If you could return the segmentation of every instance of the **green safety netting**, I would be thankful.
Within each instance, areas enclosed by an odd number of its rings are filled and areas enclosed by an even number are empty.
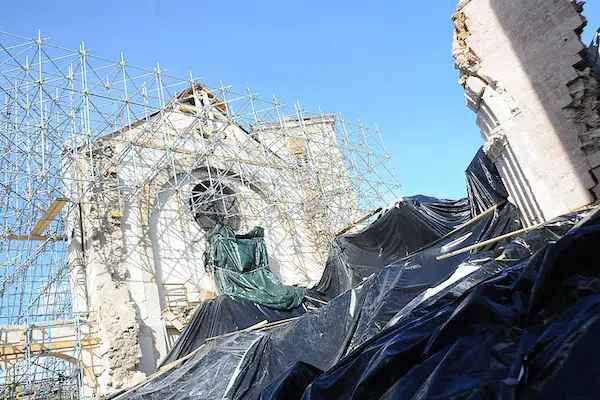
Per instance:
[[[205,264],[212,272],[220,294],[227,294],[244,298],[271,308],[285,310],[296,308],[302,303],[304,296],[304,289],[285,285],[271,272],[268,263],[267,251],[264,239],[264,228],[256,227],[244,235],[236,235],[231,227],[222,224],[218,224],[206,233],[207,249],[205,256]]]

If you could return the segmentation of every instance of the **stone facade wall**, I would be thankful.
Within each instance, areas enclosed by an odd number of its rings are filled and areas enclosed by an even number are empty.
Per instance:
[[[288,118],[281,122],[265,123],[253,128],[253,134],[256,134],[260,141],[277,150],[277,155],[287,161],[292,167],[295,181],[304,194],[301,200],[303,211],[312,222],[309,227],[312,232],[308,237],[314,242],[313,247],[324,252],[321,257],[324,261],[335,232],[345,227],[348,222],[362,216],[359,210],[356,193],[348,176],[342,153],[336,137],[336,123],[334,115],[323,115],[315,117]],[[288,141],[282,140],[283,135]]]
[[[196,222],[190,204],[193,188],[201,182],[216,181],[232,190],[240,216],[240,233],[260,224],[266,228],[266,240],[270,265],[284,283],[311,286],[319,280],[325,264],[329,243],[328,239],[341,222],[340,213],[351,219],[348,208],[355,207],[356,200],[349,180],[342,175],[344,165],[335,138],[333,119],[295,121],[279,139],[281,143],[264,143],[231,121],[217,109],[202,106],[198,99],[195,104],[174,103],[160,113],[80,148],[74,155],[79,158],[68,175],[77,183],[70,188],[83,198],[80,217],[74,217],[70,259],[73,264],[73,281],[83,286],[73,293],[87,293],[87,297],[78,302],[80,311],[94,315],[100,333],[102,365],[99,379],[102,394],[133,384],[154,371],[167,352],[175,327],[166,294],[168,287],[175,287],[188,293],[214,293],[214,284],[203,266],[204,232]],[[305,137],[302,152],[297,153],[289,137]],[[320,206],[332,205],[318,215],[310,206],[314,198]],[[186,311],[194,310],[185,300],[198,301],[198,295],[183,300]],[[273,148],[287,150],[287,156],[273,152]],[[322,169],[323,175],[309,173]],[[303,185],[303,177],[311,180]]]
[[[587,63],[587,52],[579,36],[586,22],[580,13],[582,5],[565,0],[534,0],[526,2],[515,0],[462,0],[454,17],[455,27],[453,52],[468,106],[478,114],[477,123],[486,142],[484,149],[496,164],[513,200],[523,210],[525,222],[530,224],[543,221],[592,203],[599,196],[598,175],[598,82]]]

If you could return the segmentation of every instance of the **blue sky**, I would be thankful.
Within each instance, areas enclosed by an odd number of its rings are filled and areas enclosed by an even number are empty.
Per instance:
[[[266,96],[273,93],[288,103],[298,100],[305,109],[316,111],[319,106],[326,112],[341,112],[347,120],[359,118],[367,125],[379,124],[404,195],[424,194],[457,199],[465,195],[464,170],[482,142],[475,122],[475,114],[465,107],[462,90],[457,84],[458,75],[450,53],[453,27],[450,17],[455,10],[456,0],[433,1],[426,7],[423,2],[388,1],[375,2],[334,0],[291,2],[270,0],[260,1],[116,1],[10,1],[4,1],[1,30],[26,36],[36,36],[38,28],[56,44],[76,49],[82,39],[95,55],[116,59],[122,51],[132,64],[151,68],[158,62],[177,76],[187,77],[190,70],[210,85],[218,86],[220,80],[241,92],[248,86]],[[588,2],[586,15],[591,22],[583,36],[588,43],[596,27],[600,26],[600,3]]]

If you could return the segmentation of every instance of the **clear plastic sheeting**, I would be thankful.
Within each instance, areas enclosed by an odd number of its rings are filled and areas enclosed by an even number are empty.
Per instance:
[[[324,272],[320,281],[313,289],[327,297],[332,298],[355,286],[371,275],[378,272],[384,267],[437,240],[468,220],[470,216],[469,200],[465,199],[455,201],[422,196],[414,196],[402,199],[391,208],[382,213],[377,220],[361,232],[339,236],[332,243]]]
[[[151,399],[155,400],[198,399],[220,399],[227,389],[230,377],[234,376],[237,368],[252,344],[263,335],[259,332],[248,332],[242,335],[234,335],[213,341],[207,344],[199,351],[183,363],[152,380],[142,387],[119,398],[142,400]],[[113,398],[123,395],[117,393]]]

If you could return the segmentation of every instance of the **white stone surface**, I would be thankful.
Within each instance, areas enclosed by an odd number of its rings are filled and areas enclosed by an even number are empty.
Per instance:
[[[591,190],[595,184],[590,173],[590,163],[582,149],[582,143],[579,136],[585,129],[575,111],[568,106],[574,101],[568,85],[579,77],[574,65],[581,61],[580,53],[584,48],[576,32],[584,22],[569,0],[536,0],[525,2],[517,0],[473,0],[461,5],[460,11],[463,15],[468,33],[465,42],[470,53],[478,59],[478,70],[472,68],[466,75],[465,93],[469,106],[478,113],[478,121],[484,140],[490,140],[497,130],[501,129],[514,156],[514,160],[504,161],[497,165],[508,189],[516,198],[518,193],[532,192],[533,199],[526,199],[521,208],[530,207],[533,200],[539,206],[543,219],[549,219],[591,203],[594,199]],[[507,164],[511,162],[518,173],[510,173]],[[482,82],[488,83],[482,93]],[[457,40],[455,48],[461,46]]]

